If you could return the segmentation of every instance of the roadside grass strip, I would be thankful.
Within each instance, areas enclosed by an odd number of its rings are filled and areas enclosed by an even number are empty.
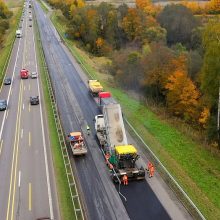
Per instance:
[[[51,19],[63,40],[70,50],[77,61],[89,76],[100,80],[106,90],[110,91],[113,95],[120,103],[128,121],[135,129],[145,142],[177,181],[179,184],[205,216],[208,219],[219,219],[220,213],[220,163],[219,156],[213,153],[201,146],[190,138],[184,135],[171,125],[165,121],[161,120],[158,116],[151,111],[144,105],[138,101],[130,97],[121,89],[111,87],[108,82],[101,80],[103,74],[98,72],[88,63],[89,57],[80,52],[73,42],[65,38],[65,20],[60,14],[60,12],[54,11],[51,16]],[[195,217],[197,216],[189,203],[186,199],[180,192],[174,183],[169,179],[164,170],[157,166],[157,170],[160,171],[161,175],[180,198],[183,203]]]
[[[47,68],[42,46],[41,44],[39,31],[36,27],[37,31],[37,50],[39,59],[39,63],[41,75],[41,83],[43,86],[44,98],[44,102],[46,106],[48,123],[51,146],[53,157],[53,164],[55,169],[56,177],[56,181],[58,192],[58,196],[59,204],[61,215],[61,219],[68,220],[83,220],[84,218],[78,193],[69,158],[61,125],[53,92],[52,86],[50,82],[49,74]],[[37,25],[35,21],[35,28]]]

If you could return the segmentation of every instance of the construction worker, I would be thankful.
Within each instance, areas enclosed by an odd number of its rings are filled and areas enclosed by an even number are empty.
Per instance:
[[[122,178],[123,184],[124,185],[128,185],[128,178],[126,174],[125,175],[124,174]]]
[[[153,164],[149,161],[148,161],[146,170],[149,172],[152,165],[153,167]]]
[[[87,134],[90,135],[90,128],[87,124]]]
[[[110,154],[108,153],[105,154],[106,163],[108,166],[109,162]]]
[[[113,166],[110,162],[109,164],[109,169],[112,170],[113,168]]]
[[[154,175],[155,169],[153,165],[153,163],[149,170],[149,178],[153,177]]]

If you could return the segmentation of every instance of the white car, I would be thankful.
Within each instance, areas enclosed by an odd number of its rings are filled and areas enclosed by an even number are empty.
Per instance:
[[[38,75],[37,72],[32,72],[31,75],[32,80],[33,78],[37,78]]]

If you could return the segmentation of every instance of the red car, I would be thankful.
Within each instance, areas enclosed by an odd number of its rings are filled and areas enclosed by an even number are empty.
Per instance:
[[[29,74],[28,70],[24,69],[23,68],[20,72],[20,75],[21,79],[27,79],[29,75]]]

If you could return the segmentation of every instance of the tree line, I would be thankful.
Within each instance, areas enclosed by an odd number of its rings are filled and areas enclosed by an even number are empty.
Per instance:
[[[9,21],[8,19],[12,16],[12,12],[10,11],[9,10],[5,3],[4,4],[3,0],[0,0],[0,48],[3,46],[3,42],[5,33],[6,31],[9,27]]]
[[[62,10],[64,16],[68,19],[68,23],[66,33],[67,37],[76,41],[89,52],[97,56],[107,56],[111,59],[111,63],[107,67],[109,73],[113,75],[116,83],[125,89],[134,90],[143,95],[146,100],[152,100],[157,103],[165,106],[170,114],[180,118],[195,127],[207,130],[207,136],[212,143],[218,143],[217,119],[218,109],[218,96],[220,77],[220,22],[213,22],[207,25],[202,24],[201,20],[194,15],[195,11],[191,5],[169,5],[163,8],[152,5],[150,0],[136,0],[136,8],[129,8],[125,3],[117,8],[104,2],[97,6],[86,6],[83,1],[66,0],[61,2],[57,0],[48,0],[49,3]],[[206,8],[206,13],[210,13],[215,14],[220,13],[219,0],[212,0]]]

